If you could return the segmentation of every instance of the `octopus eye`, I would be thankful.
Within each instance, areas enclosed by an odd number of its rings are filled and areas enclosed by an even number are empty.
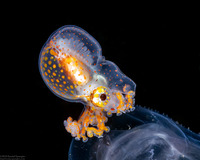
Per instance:
[[[100,95],[100,99],[103,101],[107,100],[106,99],[106,94],[104,93]]]
[[[102,108],[106,106],[110,98],[110,96],[107,88],[102,86],[101,86],[97,88],[93,90],[93,91],[90,97],[91,101],[95,106],[100,107]]]

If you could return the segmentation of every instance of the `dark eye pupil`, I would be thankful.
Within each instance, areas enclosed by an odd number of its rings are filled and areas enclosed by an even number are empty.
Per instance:
[[[101,93],[100,98],[102,101],[106,100],[106,94],[102,94]]]

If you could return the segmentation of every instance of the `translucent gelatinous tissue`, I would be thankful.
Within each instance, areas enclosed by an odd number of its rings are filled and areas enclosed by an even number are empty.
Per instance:
[[[144,160],[200,160],[200,136],[175,123],[169,118],[144,108],[138,106],[134,107],[135,101],[135,95],[136,85],[132,80],[122,73],[118,67],[113,62],[106,60],[102,55],[101,47],[95,39],[84,30],[76,26],[65,26],[60,28],[51,35],[43,47],[39,57],[39,67],[41,75],[45,83],[55,95],[67,101],[76,102],[80,102],[84,104],[84,112],[77,121],[70,117],[63,123],[66,129],[74,138],[69,149],[69,159],[72,160]],[[110,116],[114,113],[119,116]],[[84,141],[75,141],[80,139]],[[111,117],[108,121],[107,117]]]
[[[200,136],[181,126],[177,124],[169,118],[147,109],[137,106],[136,107],[135,111],[130,113],[124,114],[118,117],[114,116],[109,119],[110,123],[111,132],[105,134],[103,138],[97,138],[89,139],[87,143],[78,142],[73,140],[70,147],[68,160],[111,160],[109,159],[116,160],[200,160]]]
[[[40,54],[39,61],[39,67],[41,75],[45,83],[54,94],[67,101],[76,102],[80,102],[85,105],[85,109],[78,121],[74,120],[70,117],[64,122],[66,130],[74,137],[78,140],[82,139],[85,143],[89,137],[93,137],[94,136],[101,137],[104,131],[109,132],[109,127],[105,125],[108,117],[115,113],[118,115],[134,110],[134,100],[136,85],[132,80],[122,73],[118,67],[113,62],[106,60],[102,55],[101,47],[95,39],[84,30],[76,26],[65,26],[60,28],[51,35],[43,47]]]

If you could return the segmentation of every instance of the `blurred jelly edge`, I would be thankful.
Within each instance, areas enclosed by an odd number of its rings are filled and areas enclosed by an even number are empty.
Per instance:
[[[84,143],[81,141],[72,140],[68,155],[69,160],[125,160],[200,160],[200,135],[196,134],[180,125],[168,117],[140,106],[136,106],[136,109],[132,112],[124,114],[120,116],[114,116],[110,118],[106,125],[110,125],[111,131],[108,133],[104,133],[104,136],[101,138],[94,137],[88,140],[88,142]]]

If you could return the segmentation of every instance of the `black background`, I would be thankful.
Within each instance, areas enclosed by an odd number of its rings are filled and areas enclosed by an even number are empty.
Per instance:
[[[198,20],[184,12],[179,12],[175,14],[169,15],[169,12],[152,14],[148,12],[144,14],[140,13],[136,14],[130,12],[124,15],[115,15],[115,13],[106,14],[98,17],[94,14],[87,15],[87,14],[76,15],[68,14],[66,9],[66,15],[59,19],[59,12],[55,17],[51,17],[51,13],[44,15],[30,15],[26,17],[26,12],[19,15],[15,24],[12,25],[8,32],[8,38],[13,40],[5,42],[8,44],[7,50],[5,71],[9,75],[2,78],[6,81],[6,91],[3,100],[3,105],[1,114],[1,146],[0,155],[22,155],[27,157],[27,159],[45,159],[49,158],[62,159],[66,159],[71,140],[71,135],[66,132],[62,122],[70,116],[77,120],[83,109],[83,105],[78,103],[73,103],[67,102],[55,96],[45,85],[39,73],[38,64],[38,59],[41,48],[51,34],[55,30],[64,25],[76,25],[82,28],[92,35],[101,45],[105,58],[116,63],[123,73],[129,77],[137,84],[136,93],[136,104],[150,108],[166,114],[174,120],[189,128],[196,133],[200,132],[200,128],[199,124],[200,120],[199,112],[200,102],[200,62],[199,39],[200,34]]]

